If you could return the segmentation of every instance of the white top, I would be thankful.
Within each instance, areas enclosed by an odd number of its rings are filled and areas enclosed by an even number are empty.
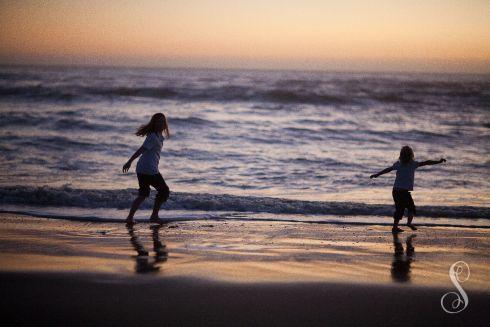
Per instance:
[[[406,190],[411,191],[413,190],[414,182],[414,175],[415,171],[418,167],[419,163],[413,160],[407,164],[403,164],[399,161],[395,162],[392,167],[393,170],[396,170],[396,178],[393,187],[397,189],[402,189]]]
[[[145,140],[142,146],[143,146],[145,150],[139,159],[136,168],[136,173],[143,174],[154,175],[159,173],[158,164],[159,164],[160,154],[163,145],[164,137],[160,134],[155,133],[151,133],[147,135]]]

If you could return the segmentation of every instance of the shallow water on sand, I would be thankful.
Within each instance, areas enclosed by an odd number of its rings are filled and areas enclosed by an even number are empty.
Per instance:
[[[1,271],[41,271],[115,274],[122,277],[134,274],[149,274],[166,278],[170,277],[193,278],[244,283],[271,282],[334,282],[376,284],[388,284],[453,288],[448,275],[450,264],[463,259],[471,268],[471,278],[463,285],[465,289],[488,291],[490,283],[488,233],[487,229],[440,227],[422,227],[416,233],[407,231],[397,236],[390,233],[387,226],[361,226],[326,224],[321,225],[284,222],[273,224],[263,221],[250,222],[236,221],[198,221],[175,222],[160,226],[143,223],[128,229],[120,224],[80,222],[17,217],[3,214],[0,220]]]

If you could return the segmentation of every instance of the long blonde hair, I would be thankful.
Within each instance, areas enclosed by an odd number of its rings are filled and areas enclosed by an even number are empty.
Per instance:
[[[168,122],[166,116],[162,113],[157,113],[152,116],[152,117],[149,123],[140,126],[138,129],[135,134],[138,136],[145,136],[153,132],[162,132],[158,130],[157,129],[157,120],[161,118],[163,118],[164,122],[162,131],[163,131],[166,137],[169,138],[170,134]]]

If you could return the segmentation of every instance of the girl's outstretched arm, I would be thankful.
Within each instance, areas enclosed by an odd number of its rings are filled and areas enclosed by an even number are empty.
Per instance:
[[[131,165],[132,161],[133,161],[142,154],[145,150],[145,149],[142,145],[132,156],[128,161],[123,167],[123,172],[127,172],[129,169]]]
[[[381,175],[391,172],[393,169],[393,167],[389,167],[377,173],[370,176],[371,180],[373,178],[376,178],[380,176]]]
[[[434,160],[429,160],[421,162],[418,165],[418,167],[429,165],[433,165],[438,164],[445,162],[446,162],[446,159],[442,158],[441,159],[436,161]]]

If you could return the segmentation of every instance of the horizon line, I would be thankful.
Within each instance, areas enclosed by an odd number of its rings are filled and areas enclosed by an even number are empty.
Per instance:
[[[334,68],[327,68],[323,69],[319,68],[282,68],[272,67],[268,68],[262,67],[223,67],[221,68],[217,67],[193,65],[186,66],[182,65],[171,66],[159,65],[117,64],[112,64],[100,63],[102,64],[92,63],[88,64],[84,63],[76,64],[78,63],[18,63],[0,62],[0,67],[48,67],[57,68],[62,67],[85,68],[102,68],[111,69],[124,68],[147,69],[187,70],[210,70],[217,71],[221,70],[240,71],[279,71],[325,73],[344,73],[348,74],[361,73],[387,73],[394,74],[398,73],[409,74],[428,74],[451,75],[490,75],[490,70],[477,72],[471,71],[455,71],[427,70],[415,69],[411,70],[407,69],[392,69],[380,70],[371,68],[361,69],[352,68],[348,69]]]

